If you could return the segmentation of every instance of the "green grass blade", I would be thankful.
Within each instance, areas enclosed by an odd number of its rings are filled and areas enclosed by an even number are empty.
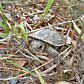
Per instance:
[[[12,30],[16,35],[18,37],[24,39],[26,39],[27,35],[26,29],[24,27],[23,23],[18,24],[12,25]],[[19,29],[19,33],[18,31]]]
[[[44,10],[44,18],[45,16],[48,12],[54,1],[55,0],[48,0],[48,2]]]
[[[36,75],[34,73],[27,69],[23,67],[15,62],[8,60],[5,61],[15,66],[20,68],[26,72],[31,73],[29,74]]]
[[[4,12],[2,6],[0,2],[0,13],[2,17],[3,21],[3,28],[8,35],[9,32],[8,21],[7,20]]]
[[[81,33],[81,30],[72,19],[73,26],[74,24],[74,28],[80,36]],[[81,37],[81,38],[84,42],[84,32]]]
[[[7,37],[7,33],[0,32],[0,38],[4,38]]]
[[[17,35],[15,36],[19,36],[18,31],[16,25],[17,24],[13,25],[12,26],[12,31]]]
[[[72,19],[72,22],[74,26],[74,27],[78,34],[81,34],[81,30],[80,29]]]
[[[1,26],[3,29],[4,25],[3,27],[3,22],[1,20],[0,24],[0,28]]]
[[[41,84],[46,84],[43,78],[40,74],[36,68],[35,71],[39,78]]]
[[[22,35],[21,35],[23,39],[26,39],[27,33],[25,28],[24,27],[23,23],[19,23],[21,24],[18,24],[19,29],[20,28]]]

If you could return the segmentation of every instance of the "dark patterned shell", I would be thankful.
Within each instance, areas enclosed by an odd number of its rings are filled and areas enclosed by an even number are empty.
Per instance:
[[[46,42],[54,46],[59,46],[64,45],[64,41],[60,34],[56,31],[54,29],[46,28],[42,28],[44,29],[40,29],[35,32],[29,34],[29,38],[30,37],[41,40],[42,41]]]

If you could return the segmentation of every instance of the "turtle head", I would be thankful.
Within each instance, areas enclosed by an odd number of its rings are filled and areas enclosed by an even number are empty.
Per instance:
[[[44,49],[44,43],[42,41],[36,40],[32,40],[30,43],[31,49],[33,52],[37,52],[45,50]]]

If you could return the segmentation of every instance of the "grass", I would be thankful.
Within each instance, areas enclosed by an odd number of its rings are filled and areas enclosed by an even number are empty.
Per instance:
[[[17,36],[18,38],[22,38],[24,41],[27,37],[27,33],[25,28],[24,27],[23,23],[19,23],[21,24],[16,24],[12,26],[12,32],[14,32]]]
[[[1,4],[0,2],[0,13],[2,17],[3,22],[0,22],[0,27],[2,27],[4,31],[5,32],[0,32],[0,37],[4,38],[8,36],[10,33],[11,31],[13,35],[14,34],[18,37],[16,38],[21,38],[25,40],[27,37],[27,33],[25,28],[23,24],[24,23],[20,23],[18,24],[14,23],[12,26],[11,24],[9,28],[9,23],[7,19]],[[15,62],[10,60],[6,60],[6,62],[7,62],[17,67],[18,67],[28,73],[34,76],[37,74],[40,82],[42,83],[40,84],[45,84],[45,81],[44,80],[38,71],[35,69],[33,72],[29,70],[22,66],[21,66]],[[45,13],[46,15],[49,9],[48,7],[46,10],[45,8]],[[50,7],[50,6],[49,5],[49,7]]]
[[[38,77],[41,84],[46,84],[43,78],[41,75],[38,71],[37,69],[32,70],[34,71],[34,72],[31,71],[22,66],[21,66],[15,62],[10,60],[6,60],[6,62],[10,63],[11,64],[14,65],[15,67],[21,68],[23,70],[26,72],[34,76],[37,75],[38,78]],[[34,73],[34,72],[36,72]],[[36,73],[36,74],[35,74]]]
[[[46,83],[41,75],[36,68],[35,71],[39,78],[41,84],[46,84]]]
[[[48,2],[44,10],[44,18],[45,16],[48,12],[54,1],[55,0],[48,0]]]
[[[34,76],[34,73],[27,69],[21,66],[15,62],[10,60],[7,60],[5,61],[15,66],[16,67],[17,67],[25,71],[26,72],[30,73],[28,74],[33,74]]]
[[[54,0],[48,0],[48,2],[44,10],[44,12],[43,16],[40,16],[40,17],[43,22],[46,15],[47,15],[51,7],[54,2]]]
[[[72,19],[72,22],[74,26],[74,28],[79,35],[81,35],[82,31],[81,30]],[[83,41],[84,43],[84,32],[81,37],[81,38]]]
[[[0,22],[0,27],[2,27],[4,31],[5,32],[0,32],[0,37],[5,38],[3,37],[7,37],[10,32],[15,33],[17,37],[24,39],[26,39],[27,35],[26,29],[25,28],[23,24],[24,23],[15,24],[15,23],[12,25],[11,26],[7,19],[1,4],[0,2],[0,13],[2,17],[2,20],[4,21]],[[10,26],[9,27],[9,25],[10,25]]]
[[[0,23],[0,24],[3,28],[6,34],[10,33],[9,32],[8,20],[7,22],[7,20],[3,9],[1,3],[0,4],[0,15],[2,16],[3,22]]]

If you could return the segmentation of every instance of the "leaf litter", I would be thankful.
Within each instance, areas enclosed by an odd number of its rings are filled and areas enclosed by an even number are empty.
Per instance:
[[[38,1],[38,0],[28,0],[22,1],[24,0],[19,0],[15,2],[11,1],[9,1],[13,3],[8,3],[4,0],[5,1],[1,0],[2,6],[4,10],[5,14],[7,18],[8,23],[6,23],[9,27],[9,24],[12,28],[13,24],[18,24],[22,27],[19,23],[23,23],[23,27],[24,26],[23,30],[20,30],[20,28],[17,29],[19,35],[17,35],[11,30],[9,30],[13,32],[6,37],[6,35],[4,35],[5,31],[2,31],[3,29],[1,25],[0,26],[0,33],[4,33],[3,34],[5,37],[0,36],[0,81],[1,84],[41,84],[65,84],[62,82],[65,82],[67,84],[83,84],[84,82],[84,74],[83,76],[84,70],[84,44],[83,33],[84,35],[83,29],[84,25],[83,24],[84,22],[83,17],[84,15],[83,14],[84,10],[80,8],[82,7],[83,8],[84,7],[82,2],[84,2],[82,0],[78,1],[78,0],[74,2],[74,1],[70,0],[70,2],[66,3],[67,0],[63,0],[61,1],[66,1],[63,3],[58,0],[54,0],[53,4],[45,16],[44,20],[43,18],[44,10],[46,6],[47,2],[47,0]],[[56,31],[59,32],[60,35],[64,37],[65,43],[63,46],[57,48],[57,49],[59,52],[60,61],[56,63],[56,59],[54,56],[54,58],[48,55],[48,54],[45,50],[40,52],[35,53],[30,50],[30,43],[32,39],[27,36],[32,32],[35,32],[42,29],[47,27],[52,28]],[[24,34],[25,40],[22,38],[21,38],[23,34],[24,27],[28,35]],[[2,17],[0,17],[1,21],[3,21]],[[74,3],[77,2],[77,7]],[[46,42],[47,46],[45,47],[49,46]],[[83,31],[80,33],[78,32]],[[16,25],[13,26],[16,27]],[[70,3],[72,3],[73,1],[73,4]],[[68,8],[71,7],[70,9]],[[76,29],[79,28],[78,30]]]

